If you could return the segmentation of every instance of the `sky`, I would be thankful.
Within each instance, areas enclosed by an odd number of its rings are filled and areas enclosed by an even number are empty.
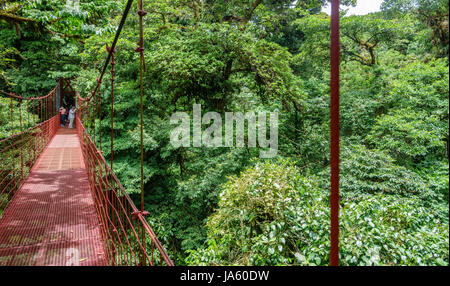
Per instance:
[[[357,4],[356,7],[350,7],[348,12],[347,15],[364,15],[369,13],[378,11],[380,10],[380,6],[383,1],[384,0],[357,0]],[[328,14],[330,14],[331,8],[329,4],[328,6],[323,8],[322,11]],[[341,9],[346,7],[344,5]]]

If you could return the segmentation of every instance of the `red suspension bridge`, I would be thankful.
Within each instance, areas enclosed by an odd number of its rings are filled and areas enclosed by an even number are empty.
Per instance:
[[[115,46],[133,1],[129,0],[124,11],[119,27],[111,47],[107,46],[108,55],[104,67],[90,96],[83,98],[77,94],[78,107],[75,125],[77,129],[68,129],[61,127],[59,109],[67,92],[66,87],[71,88],[68,80],[61,80],[48,95],[40,97],[25,97],[1,91],[2,98],[9,98],[11,135],[0,142],[0,265],[174,265],[144,216],[149,214],[144,210],[143,193],[143,154],[141,138],[141,208],[137,208],[122,186],[112,170],[113,164],[114,60]],[[111,107],[111,161],[109,166],[96,144],[95,134],[99,133],[97,138],[101,140],[101,129],[95,127],[96,115],[101,114],[101,87],[103,76],[110,63],[111,67],[112,102]],[[136,51],[140,53],[141,69],[140,75],[141,117],[141,136],[143,128],[142,123],[142,80],[144,57],[142,17],[146,14],[139,0],[140,34],[139,45]],[[72,88],[70,94],[74,97],[75,93]],[[86,123],[90,128],[89,133],[85,127]],[[13,125],[18,121],[18,126]]]
[[[10,93],[11,121],[19,116],[19,128],[13,128],[11,136],[0,141],[1,166],[0,173],[0,265],[174,265],[170,259],[145,218],[146,213],[138,209],[125,191],[84,127],[83,122],[88,120],[88,113],[92,117],[95,109],[88,110],[81,107],[76,120],[76,129],[62,128],[56,102],[61,87],[59,83],[48,95],[38,98],[23,98]],[[24,110],[34,118],[26,122],[23,117]],[[24,123],[32,126],[24,130]]]
[[[140,39],[136,50],[140,55],[140,72],[139,76],[141,108],[140,112],[141,152],[141,207],[137,208],[113,172],[114,136],[114,75],[116,44],[133,1],[128,0],[112,45],[106,47],[108,54],[95,88],[88,97],[83,98],[73,90],[67,80],[61,80],[47,95],[39,97],[25,97],[1,91],[2,104],[7,101],[10,109],[10,136],[0,140],[0,265],[174,265],[145,218],[148,213],[144,210],[143,165],[143,83],[144,58],[143,18],[146,14],[140,0],[138,6]],[[331,232],[330,265],[338,265],[339,205],[339,0],[332,0],[331,49],[331,178]],[[95,126],[96,118],[101,112],[101,87],[103,77],[109,64],[111,68],[111,156],[109,165],[95,143],[101,139],[101,128]],[[58,111],[69,86],[71,96],[76,97],[78,109],[74,129],[62,128]]]

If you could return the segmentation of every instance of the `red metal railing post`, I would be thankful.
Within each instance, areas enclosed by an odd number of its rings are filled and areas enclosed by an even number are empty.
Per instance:
[[[36,136],[33,132],[33,162],[35,162],[36,158]],[[32,119],[33,125],[34,127],[36,124],[35,106],[34,102],[36,101],[32,100],[32,113],[33,121]]]
[[[14,126],[13,122],[14,124],[13,117],[13,96],[11,93],[10,98],[11,98],[10,111],[10,115],[11,131],[11,136],[14,135]]]
[[[107,45],[106,46],[107,51],[111,54],[111,137],[111,143],[110,147],[111,151],[110,158],[111,161],[110,166],[112,170],[113,168],[113,149],[114,143],[113,145],[114,132],[113,134],[114,126],[114,91],[115,71],[114,69],[115,65],[115,60],[114,55],[116,51],[115,47],[114,50]]]
[[[6,155],[0,158],[0,195],[7,199],[0,202],[0,208],[4,208],[8,205],[10,200],[24,182],[37,158],[44,149],[44,134],[47,138],[46,143],[55,130],[51,127],[54,120],[50,119],[42,122],[36,122],[39,118],[43,119],[50,116],[49,112],[44,113],[44,108],[49,111],[49,105],[50,101],[49,97],[53,95],[54,90],[45,96],[37,97],[24,97],[0,90],[0,94],[10,97],[10,116],[11,136],[0,140],[0,153],[5,152]],[[23,110],[27,111],[28,115],[24,116]],[[14,103],[15,98],[18,102],[17,107]],[[15,119],[15,112],[19,113]],[[24,101],[29,101],[25,105]],[[30,112],[32,118],[30,121]]]
[[[21,113],[22,107],[22,101],[20,98],[19,103],[19,108],[20,126],[20,131],[21,137],[20,135],[21,145],[19,145],[20,150],[21,164],[21,180],[23,183],[24,178],[23,169],[24,169],[23,152],[23,138],[22,121],[22,111]]]
[[[102,81],[98,78],[97,77],[98,91],[98,96],[99,112],[99,116],[98,114],[99,120],[99,139],[99,147],[100,151],[102,151],[101,136],[101,85]]]
[[[141,207],[140,211],[143,216],[144,212],[144,183],[143,160],[143,100],[143,73],[145,68],[144,49],[143,26],[143,17],[148,13],[143,10],[143,1],[139,0],[139,8],[138,12],[139,18],[139,45],[135,52],[140,52],[140,73],[139,77],[140,83],[140,149],[141,155],[140,153],[141,160],[140,164],[141,170]],[[146,241],[144,232],[142,232],[141,239],[143,245],[146,246]],[[141,253],[141,265],[145,265],[146,263],[145,259],[143,259],[143,255]],[[152,254],[153,256],[153,249]]]
[[[40,149],[42,149],[44,145],[44,132],[43,125],[41,125],[40,130],[41,130],[40,134],[41,140],[41,144]],[[41,98],[40,103],[40,115],[41,115],[40,119],[40,123],[44,122],[43,121],[43,101]]]
[[[94,105],[93,110],[93,120],[92,118],[93,124],[93,140],[95,145],[96,139],[96,129],[95,124],[96,118],[95,114],[96,116],[96,107],[97,109],[96,101],[97,101],[96,97],[96,93],[93,91],[92,90],[93,98]]]
[[[330,70],[331,74],[330,83],[330,159],[330,168],[331,172],[330,181],[331,188],[330,201],[330,216],[331,220],[330,239],[330,266],[339,266],[339,159],[340,161],[339,154],[340,150],[339,145],[340,138],[339,105],[339,78],[340,56],[339,22],[339,0],[332,0],[331,11],[331,36],[330,59]]]
[[[14,128],[13,111],[13,96],[11,93],[10,97],[11,99],[10,110],[10,114],[11,132],[11,136],[15,135],[14,134]],[[15,165],[13,161],[12,166],[12,177],[15,178]]]

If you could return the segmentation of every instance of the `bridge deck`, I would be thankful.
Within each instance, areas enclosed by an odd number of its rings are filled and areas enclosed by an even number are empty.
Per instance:
[[[79,140],[75,129],[60,128],[36,163],[27,179],[15,195],[0,220],[0,265],[105,265],[106,263],[98,219],[89,187],[88,179],[84,165]]]

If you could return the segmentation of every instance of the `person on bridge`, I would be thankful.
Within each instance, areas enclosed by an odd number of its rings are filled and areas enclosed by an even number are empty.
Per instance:
[[[67,117],[67,111],[62,105],[59,110],[60,113],[61,127],[64,127],[65,125],[65,124]]]
[[[76,108],[73,106],[72,106],[69,112],[69,128],[74,128],[73,125],[74,120],[75,118]]]

